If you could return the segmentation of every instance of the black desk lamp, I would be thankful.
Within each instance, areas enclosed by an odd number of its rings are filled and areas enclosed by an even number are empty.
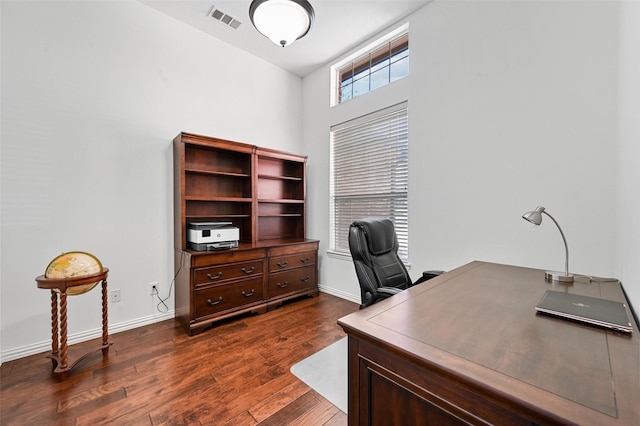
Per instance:
[[[530,211],[522,215],[523,218],[537,226],[541,224],[542,220],[542,212],[551,218],[558,228],[562,237],[564,243],[566,256],[565,261],[565,273],[554,271],[545,271],[545,278],[555,281],[566,282],[574,282],[574,276],[568,273],[568,263],[569,255],[567,242],[563,232],[559,224],[551,215],[546,212],[544,207],[538,206],[534,211]]]

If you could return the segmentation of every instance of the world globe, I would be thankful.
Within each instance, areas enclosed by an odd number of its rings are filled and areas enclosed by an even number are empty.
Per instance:
[[[46,268],[45,277],[52,279],[75,278],[79,278],[103,272],[103,267],[99,259],[95,256],[89,253],[80,251],[65,252],[53,259]],[[93,289],[100,281],[90,283],[67,288],[67,295],[77,295],[85,293]]]

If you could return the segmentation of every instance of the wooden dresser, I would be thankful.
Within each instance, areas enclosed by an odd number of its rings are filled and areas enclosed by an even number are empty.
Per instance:
[[[576,278],[575,283],[565,284],[545,281],[543,270],[480,262],[472,262],[341,319],[339,322],[348,334],[348,407],[349,425],[595,425],[638,425],[640,420],[640,336],[632,312],[627,308],[630,320],[633,324],[633,334],[615,332],[535,313],[534,308],[547,289],[624,302],[626,298],[619,282],[590,281],[586,278]]]
[[[318,295],[317,264],[318,241],[305,238],[306,206],[306,157],[242,143],[181,132],[174,140],[174,230],[176,285],[176,317],[189,334],[195,334],[216,321],[248,312],[262,313],[286,300],[306,295]],[[188,224],[200,222],[229,222],[240,230],[240,242],[237,248],[215,251],[196,251],[188,248],[187,231]]]

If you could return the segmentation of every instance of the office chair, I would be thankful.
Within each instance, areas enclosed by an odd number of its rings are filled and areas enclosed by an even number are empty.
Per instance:
[[[398,256],[398,241],[392,221],[388,219],[362,219],[354,221],[350,226],[349,233],[349,246],[361,290],[361,309],[400,292],[410,287],[442,274],[444,271],[425,271],[422,276],[416,282],[412,281],[404,264]]]

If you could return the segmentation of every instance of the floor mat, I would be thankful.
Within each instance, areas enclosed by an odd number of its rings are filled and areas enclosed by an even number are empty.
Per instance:
[[[291,372],[300,379],[342,411],[347,413],[348,374],[347,351],[347,336],[321,350],[296,364],[291,367]]]

